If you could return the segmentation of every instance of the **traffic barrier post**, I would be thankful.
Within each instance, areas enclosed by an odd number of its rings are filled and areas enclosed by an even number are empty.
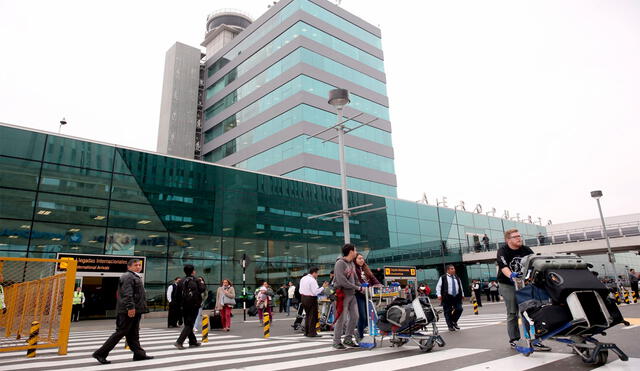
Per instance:
[[[266,310],[263,315],[263,326],[264,324],[263,330],[263,334],[264,338],[269,338],[270,336],[270,317],[268,312]]]
[[[202,327],[201,342],[204,343],[208,343],[209,322],[209,316],[204,314],[203,313],[202,320]]]

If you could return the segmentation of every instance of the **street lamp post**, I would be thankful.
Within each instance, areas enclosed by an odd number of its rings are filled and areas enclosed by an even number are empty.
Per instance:
[[[343,110],[344,106],[350,103],[348,90],[344,89],[334,89],[329,92],[329,98],[328,103],[335,107],[337,114],[337,123],[336,129],[338,133],[339,159],[341,182],[342,214],[343,221],[344,241],[345,244],[350,243],[350,227],[349,222],[348,195],[346,177],[346,167],[344,151],[344,135]]]
[[[603,229],[603,233],[605,236],[608,254],[608,259],[611,264],[612,268],[612,272],[614,277],[614,281],[619,291],[619,283],[615,265],[615,257],[611,250],[610,242],[606,227],[605,221],[603,215],[600,202],[600,198],[604,195],[601,190],[591,191],[591,197],[596,200]]]
[[[345,123],[365,114],[362,112],[345,120],[343,118],[343,110],[344,106],[350,103],[348,90],[337,88],[329,91],[329,98],[328,103],[336,109],[337,113],[337,124],[306,138],[309,140],[315,138],[324,133],[333,129],[336,129],[338,135],[324,140],[323,143],[333,140],[337,137],[339,149],[339,162],[341,181],[341,187],[342,209],[317,215],[309,216],[308,220],[316,219],[325,220],[332,220],[340,217],[343,219],[344,243],[346,244],[350,243],[350,230],[349,217],[366,213],[378,211],[386,209],[386,206],[368,209],[364,209],[373,205],[372,203],[356,206],[349,208],[347,185],[346,162],[344,151],[344,135],[369,124],[379,119],[375,117],[369,121],[360,124],[352,128],[345,127]]]
[[[64,117],[58,122],[60,123],[59,128],[59,133],[60,135],[61,131],[62,126],[66,125],[67,123],[66,119]]]

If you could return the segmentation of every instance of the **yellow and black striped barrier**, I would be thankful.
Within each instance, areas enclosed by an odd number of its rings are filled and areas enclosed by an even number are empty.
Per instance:
[[[264,338],[269,338],[270,336],[270,318],[269,313],[265,311],[263,315],[263,328]]]
[[[620,305],[621,304],[620,299],[619,293],[617,290],[615,293],[615,298],[616,304]]]
[[[318,315],[315,328],[316,328],[316,333],[320,332],[320,327],[321,329],[320,322],[321,315],[320,311],[318,311]]]
[[[626,304],[630,304],[629,297],[629,292],[625,290],[624,293],[624,301]]]
[[[30,334],[27,342],[29,346],[33,346],[37,345],[39,334],[40,327],[40,323],[37,321],[33,321],[31,325],[30,332]],[[32,358],[36,356],[36,350],[35,348],[31,348],[27,350],[27,356],[28,358]]]
[[[634,304],[637,303],[638,299],[638,293],[634,291],[632,291],[633,301]]]
[[[130,348],[126,340],[125,341],[124,349],[126,350],[129,350]]]
[[[203,315],[202,318],[202,332],[201,336],[202,336],[201,342],[204,343],[208,343],[209,322],[209,316],[207,315]]]
[[[476,299],[474,297],[473,302],[473,307],[474,315],[478,315],[479,314],[478,309],[478,304]]]

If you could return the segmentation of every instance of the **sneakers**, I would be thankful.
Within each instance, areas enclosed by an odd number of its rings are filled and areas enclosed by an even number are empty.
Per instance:
[[[551,348],[541,343],[532,344],[535,351],[551,351]]]
[[[343,340],[343,344],[346,346],[355,348],[360,346],[355,342],[354,342],[352,338],[345,338],[347,339]]]
[[[509,344],[512,349],[515,349],[517,345],[517,341],[510,341]]]
[[[340,350],[344,350],[347,348],[341,343],[339,343],[335,344],[335,343],[332,345],[333,349]]]
[[[180,350],[184,350],[185,349],[184,345],[176,342],[177,343],[172,344],[175,345],[173,346]]]

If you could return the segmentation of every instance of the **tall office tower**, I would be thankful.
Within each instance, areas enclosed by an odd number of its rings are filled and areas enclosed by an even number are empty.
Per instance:
[[[355,117],[346,125],[353,127],[370,122],[345,136],[345,151],[348,189],[396,197],[396,179],[380,32],[378,28],[326,0],[281,0],[237,34],[218,50],[207,50],[204,91],[201,157],[206,161],[334,186],[340,185],[337,138],[332,130],[315,139],[309,137],[335,124],[337,119],[335,109],[327,103],[329,90],[339,87],[349,90],[351,103],[344,108],[345,118]],[[232,20],[221,19],[215,23],[220,27]]]

